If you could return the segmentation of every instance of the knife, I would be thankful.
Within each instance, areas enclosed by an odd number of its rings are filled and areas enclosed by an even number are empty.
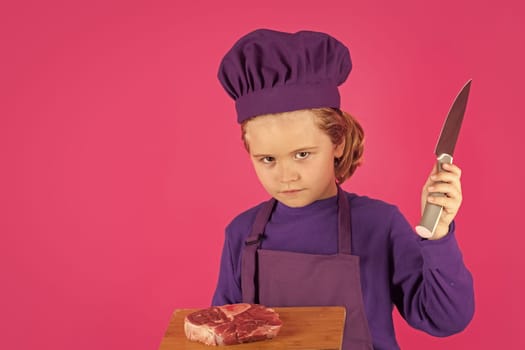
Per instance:
[[[465,112],[472,80],[470,78],[460,91],[451,107],[443,127],[435,149],[435,153],[437,158],[438,171],[442,171],[442,164],[447,163],[451,164],[453,160],[453,154]],[[419,224],[416,228],[416,232],[423,238],[430,238],[433,236],[443,210],[442,206],[426,202],[424,210]],[[440,193],[432,193],[433,196],[443,196],[446,194]]]

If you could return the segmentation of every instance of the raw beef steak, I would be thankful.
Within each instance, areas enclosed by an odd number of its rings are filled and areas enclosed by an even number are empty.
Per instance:
[[[198,341],[208,345],[229,345],[256,341],[274,338],[278,333],[282,325],[279,315],[272,309],[261,305],[241,303],[239,304],[232,304],[209,308],[197,311],[186,316],[184,323],[185,334],[189,340]]]

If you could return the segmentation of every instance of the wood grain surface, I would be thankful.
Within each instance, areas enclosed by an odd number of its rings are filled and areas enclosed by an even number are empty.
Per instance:
[[[276,307],[275,309],[283,322],[283,326],[275,339],[235,345],[218,347],[217,348],[231,348],[232,350],[257,349],[263,350],[268,349],[286,349],[335,350],[341,347],[345,316],[345,307]],[[184,333],[184,319],[186,315],[199,309],[180,309],[175,311],[170,321],[166,332],[160,344],[159,350],[210,350],[215,348],[200,343],[188,341]]]

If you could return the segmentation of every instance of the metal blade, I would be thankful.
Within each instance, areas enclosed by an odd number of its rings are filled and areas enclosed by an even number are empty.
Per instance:
[[[470,79],[461,90],[455,100],[449,112],[446,120],[443,126],[435,151],[436,156],[439,156],[444,153],[452,156],[454,151],[461,126],[465,112],[472,80]]]

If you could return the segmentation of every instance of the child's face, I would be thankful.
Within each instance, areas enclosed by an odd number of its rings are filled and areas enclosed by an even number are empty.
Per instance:
[[[342,156],[344,143],[337,146],[332,143],[328,135],[321,131],[315,122],[316,116],[309,110],[300,110],[280,114],[257,117],[247,123],[245,129],[245,137],[256,173],[263,186],[269,194],[284,204],[291,207],[302,207],[320,199],[324,199],[336,195],[337,191],[334,168],[334,158]]]

